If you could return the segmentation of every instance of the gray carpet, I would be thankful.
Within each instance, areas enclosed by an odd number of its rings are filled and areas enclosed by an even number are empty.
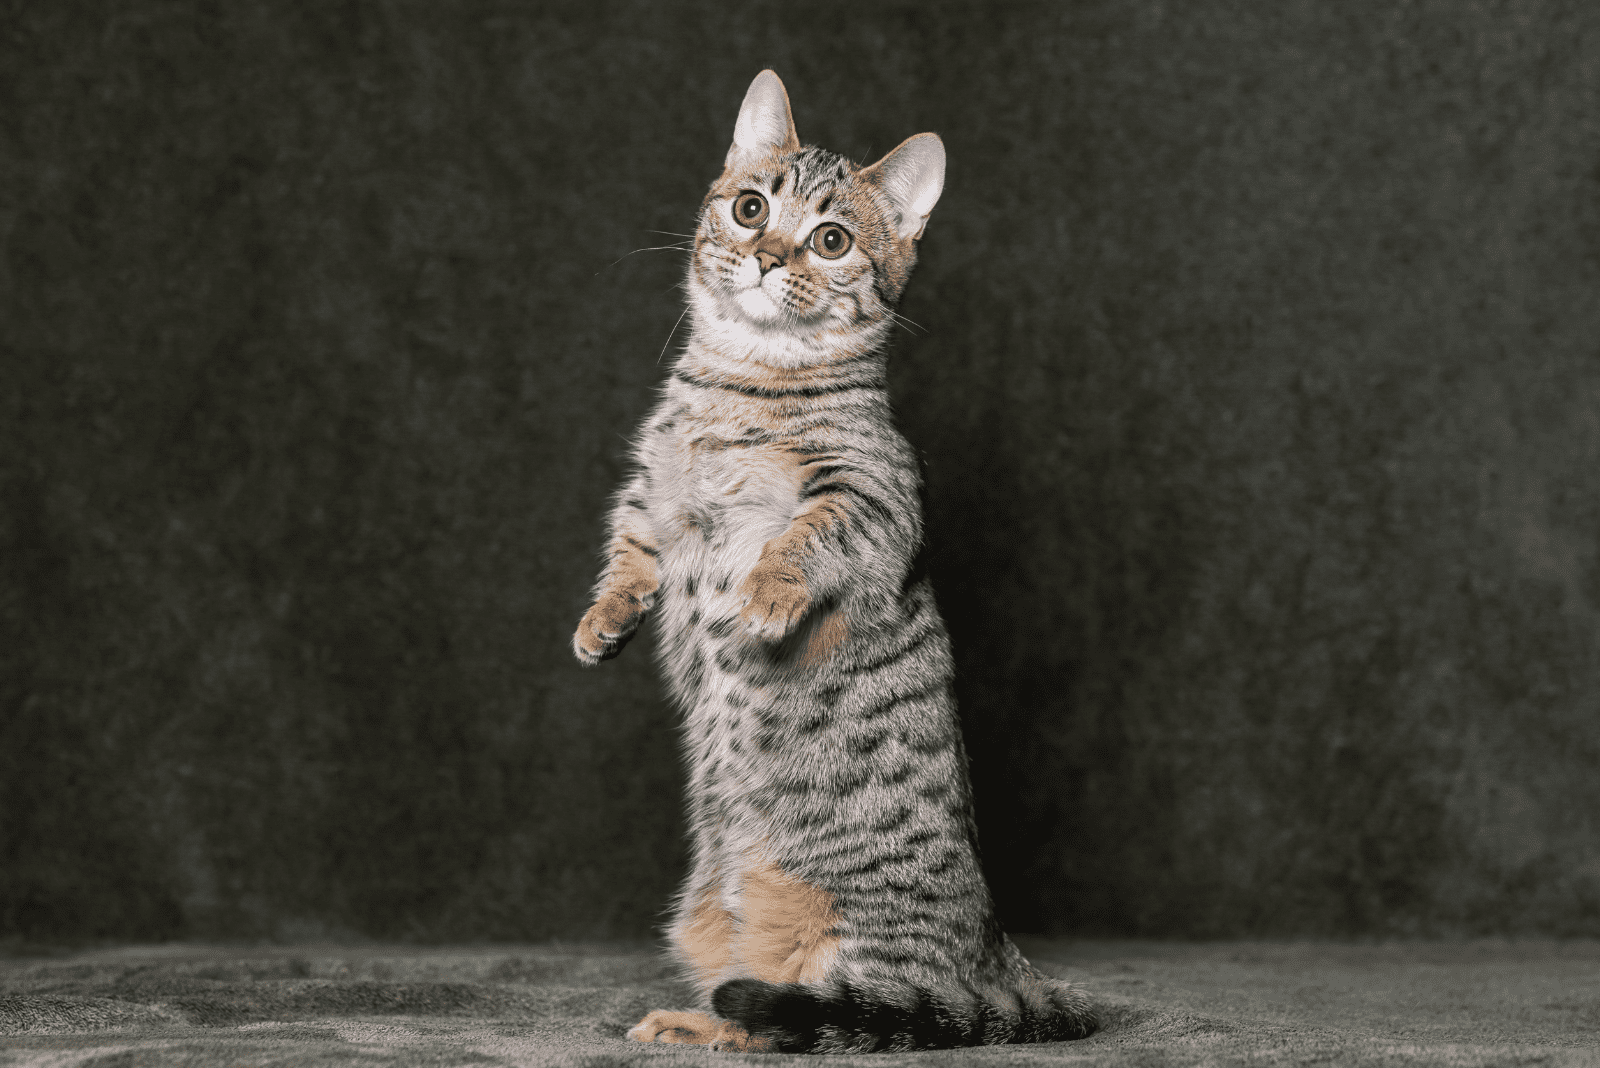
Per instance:
[[[247,947],[170,945],[0,959],[0,1065],[121,1068],[145,1066],[290,1066],[625,1065],[657,1060],[674,1065],[784,1060],[628,1042],[622,1032],[649,1009],[687,1006],[690,999],[651,947],[638,945],[418,947],[386,946]],[[1340,1065],[1600,1065],[1600,944],[1589,942],[1415,944],[1378,946],[1238,943],[1180,944],[1036,942],[1024,947],[1042,969],[1081,981],[1101,1003],[1105,1028],[1077,1043],[827,1059],[833,1064]]]

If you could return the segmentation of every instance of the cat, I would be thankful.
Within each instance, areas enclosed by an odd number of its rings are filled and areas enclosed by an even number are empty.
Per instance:
[[[953,666],[947,633],[917,559],[922,538],[917,457],[891,422],[884,348],[929,215],[942,192],[945,154],[937,134],[917,134],[868,167],[797,140],[784,84],[768,69],[749,85],[722,172],[703,202],[688,271],[690,337],[633,447],[634,468],[610,515],[606,564],[572,644],[585,665],[616,656],[647,614],[657,617],[660,666],[683,712],[692,862],[669,932],[670,949],[713,1012],[652,1011],[628,1037],[746,1051],[860,1052],[1081,1038],[1097,1025],[1082,991],[1036,972],[1000,929],[979,863],[966,760],[952,689]]]

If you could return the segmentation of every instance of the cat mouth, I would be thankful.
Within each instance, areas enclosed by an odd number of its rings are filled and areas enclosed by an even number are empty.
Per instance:
[[[770,321],[782,318],[793,317],[793,311],[789,308],[780,288],[777,292],[764,286],[764,278],[753,285],[734,290],[731,294],[734,302],[745,315],[758,321]]]
[[[741,287],[736,284],[724,288],[723,297],[749,323],[759,327],[792,329],[818,326],[829,318],[830,308],[823,302],[809,308],[800,307],[782,279],[768,275],[753,283]]]

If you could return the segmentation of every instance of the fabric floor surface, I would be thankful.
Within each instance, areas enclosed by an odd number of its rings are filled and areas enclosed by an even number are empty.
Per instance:
[[[630,1042],[623,1032],[650,1009],[691,1007],[692,998],[654,947],[638,944],[434,947],[305,945],[253,947],[175,944],[0,958],[0,1066],[139,1068],[143,1066],[579,1066],[780,1063],[793,1057],[715,1053],[703,1047]],[[1071,1043],[829,1057],[825,1063],[844,1065],[1272,1065],[1600,1065],[1600,942],[1488,942],[1383,944],[1062,942],[1018,940],[1040,970],[1080,982],[1100,1005],[1103,1029],[1086,1040]]]

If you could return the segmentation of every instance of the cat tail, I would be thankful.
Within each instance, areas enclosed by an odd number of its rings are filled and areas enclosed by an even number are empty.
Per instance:
[[[948,987],[935,991],[906,986],[892,994],[840,980],[801,985],[740,978],[724,982],[711,995],[716,1013],[744,1027],[751,1035],[772,1040],[776,1051],[795,1053],[856,1053],[1068,1040],[1086,1037],[1099,1026],[1087,995],[1067,983],[1043,977],[1019,976],[1012,982],[982,990]]]

